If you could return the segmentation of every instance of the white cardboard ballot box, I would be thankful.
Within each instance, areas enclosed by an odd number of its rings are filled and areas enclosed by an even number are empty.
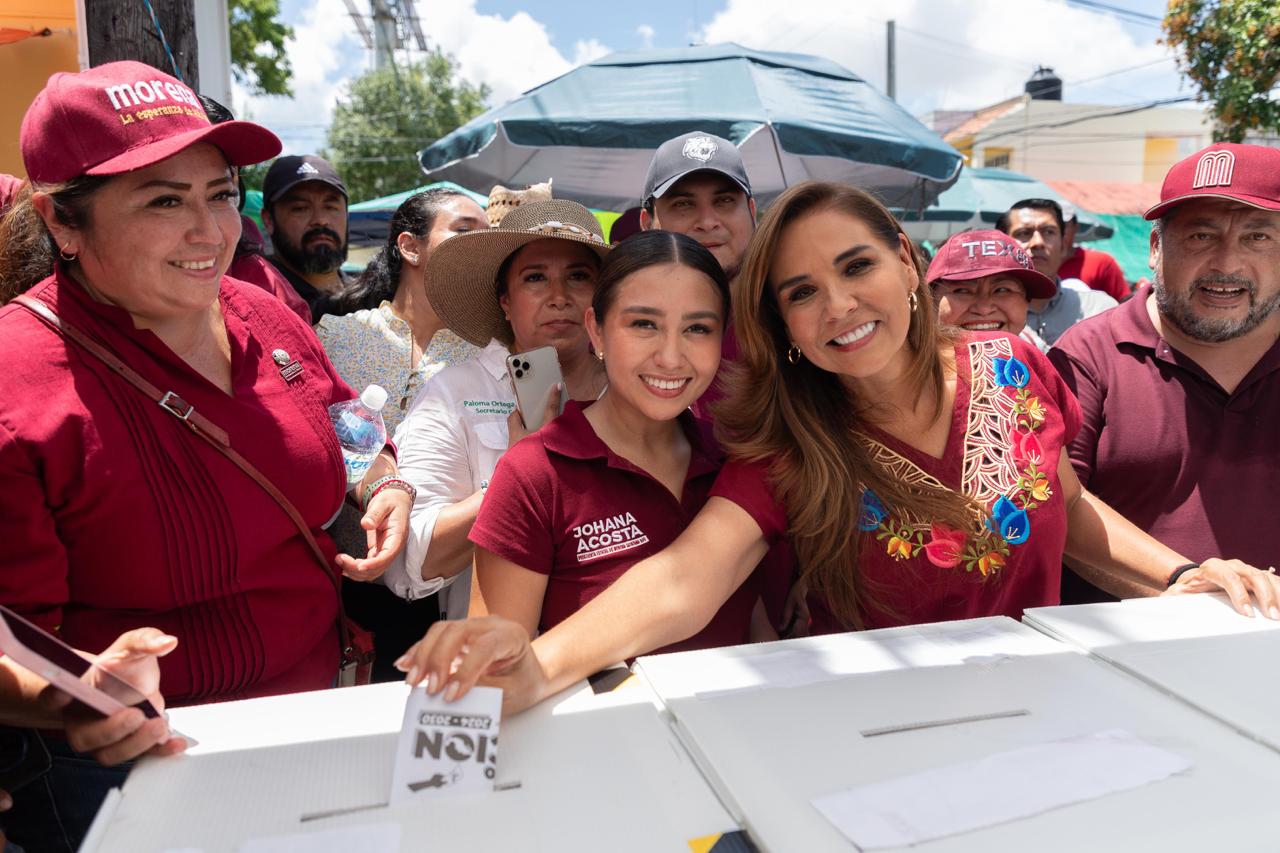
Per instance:
[[[84,849],[98,853],[160,853],[166,851],[233,853],[253,840],[298,833],[318,833],[307,849],[404,850],[688,851],[688,840],[738,829],[665,724],[652,694],[635,680],[616,691],[597,695],[584,684],[502,724],[497,783],[503,789],[387,808],[394,752],[408,689],[402,684],[384,684],[172,710],[173,726],[200,741],[186,756],[140,761],[120,793],[105,804]],[[333,833],[363,826],[369,829],[344,838]],[[246,850],[297,849],[266,844]]]
[[[1274,850],[1276,837],[1258,811],[1256,800],[1280,781],[1278,756],[1212,719],[1082,653],[1002,616],[992,618],[641,658],[636,670],[664,701],[686,745],[752,838],[771,851],[848,851],[854,848],[812,805],[813,798],[1041,744],[1119,729],[1192,761],[1191,770],[1159,782],[912,847],[919,853],[950,851],[1210,850]],[[1022,785],[989,790],[989,798],[1023,798]],[[917,728],[912,724],[984,716],[973,722]]]
[[[1222,594],[1198,594],[1130,600],[1119,602],[1028,609],[1023,620],[1029,625],[1084,650],[1275,749],[1280,750],[1280,681],[1273,676],[1280,657],[1280,622],[1255,615],[1252,619],[1239,615]]]

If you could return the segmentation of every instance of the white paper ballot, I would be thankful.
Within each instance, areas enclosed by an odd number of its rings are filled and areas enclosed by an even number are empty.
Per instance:
[[[1189,759],[1150,745],[1124,730],[1110,730],[1090,735],[1033,745],[969,762],[937,768],[812,799],[813,805],[847,838],[864,851],[910,845],[1035,815],[1052,809],[1155,782],[1193,767]]]
[[[502,695],[500,688],[475,687],[461,699],[447,704],[440,695],[429,696],[423,688],[414,689],[408,696],[394,764],[390,804],[395,806],[423,797],[479,792],[492,790],[495,780]]]
[[[252,839],[241,844],[237,849],[237,853],[346,853],[357,850],[367,853],[400,853],[401,827],[398,823],[383,822],[378,824],[347,826],[331,829]]]

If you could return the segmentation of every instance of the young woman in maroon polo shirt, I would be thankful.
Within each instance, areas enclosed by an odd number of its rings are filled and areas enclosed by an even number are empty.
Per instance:
[[[686,236],[655,230],[636,235],[614,249],[604,263],[586,323],[597,357],[604,363],[609,387],[593,404],[572,403],[563,415],[511,448],[498,464],[471,534],[480,587],[490,613],[512,619],[533,635],[553,628],[605,589],[636,562],[668,546],[705,504],[724,456],[706,426],[688,411],[710,384],[718,368],[729,295],[724,273],[712,254]],[[749,581],[738,588],[702,631],[673,648],[685,649],[738,644],[746,641],[753,607],[759,592]]]
[[[412,682],[427,678],[429,690],[459,696],[481,677],[504,688],[508,708],[521,709],[612,663],[694,634],[744,579],[772,541],[787,531],[832,627],[863,628],[999,614],[1019,615],[1025,607],[1056,603],[1062,554],[1161,586],[1175,574],[1182,588],[1222,587],[1243,613],[1255,597],[1263,612],[1280,619],[1277,579],[1237,561],[1212,559],[1197,567],[1143,533],[1081,487],[1062,448],[1079,429],[1079,408],[1040,352],[1011,336],[938,327],[931,299],[919,295],[924,268],[898,222],[871,195],[844,185],[806,182],[775,200],[754,239],[733,291],[741,358],[717,417],[731,457],[704,508],[672,546],[639,564],[573,616],[532,643],[522,626],[495,618],[435,627],[401,662]]]

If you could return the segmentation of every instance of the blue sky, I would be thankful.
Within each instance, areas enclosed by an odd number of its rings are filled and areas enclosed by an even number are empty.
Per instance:
[[[674,47],[686,45],[716,13],[725,7],[725,3],[712,0],[691,1],[657,0],[644,3],[605,2],[601,3],[559,2],[524,2],[508,0],[479,0],[476,5],[478,12],[508,16],[520,11],[527,11],[547,27],[553,44],[563,52],[571,53],[576,42],[593,38],[618,50],[637,49],[645,46],[644,40],[637,32],[641,26],[652,28],[652,45],[659,47]]]
[[[884,22],[889,10],[898,23],[898,100],[917,116],[936,109],[976,108],[1015,95],[1038,64],[1051,65],[1066,82],[1065,99],[1081,103],[1126,104],[1186,94],[1168,49],[1156,43],[1159,27],[1058,0],[895,0],[890,4],[845,0],[659,0],[641,3],[528,0],[452,0],[447,4],[418,0],[419,13],[429,42],[456,57],[464,78],[490,86],[494,105],[610,51],[732,41],[758,49],[813,53],[843,64],[881,89],[885,84]],[[283,0],[281,17],[295,28],[296,38],[289,48],[295,72],[293,99],[235,96],[235,109],[272,127],[293,153],[320,149],[334,104],[342,95],[345,82],[372,65],[341,0]],[[1163,0],[1109,0],[1110,4],[1154,17],[1163,14]],[[358,7],[368,9],[368,0],[355,0]]]

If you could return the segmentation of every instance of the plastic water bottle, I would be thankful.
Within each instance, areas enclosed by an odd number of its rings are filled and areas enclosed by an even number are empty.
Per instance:
[[[368,386],[358,399],[337,403],[329,407],[329,414],[342,450],[348,486],[353,486],[362,480],[373,461],[386,444],[386,430],[381,411],[387,399],[387,391],[374,383]]]

